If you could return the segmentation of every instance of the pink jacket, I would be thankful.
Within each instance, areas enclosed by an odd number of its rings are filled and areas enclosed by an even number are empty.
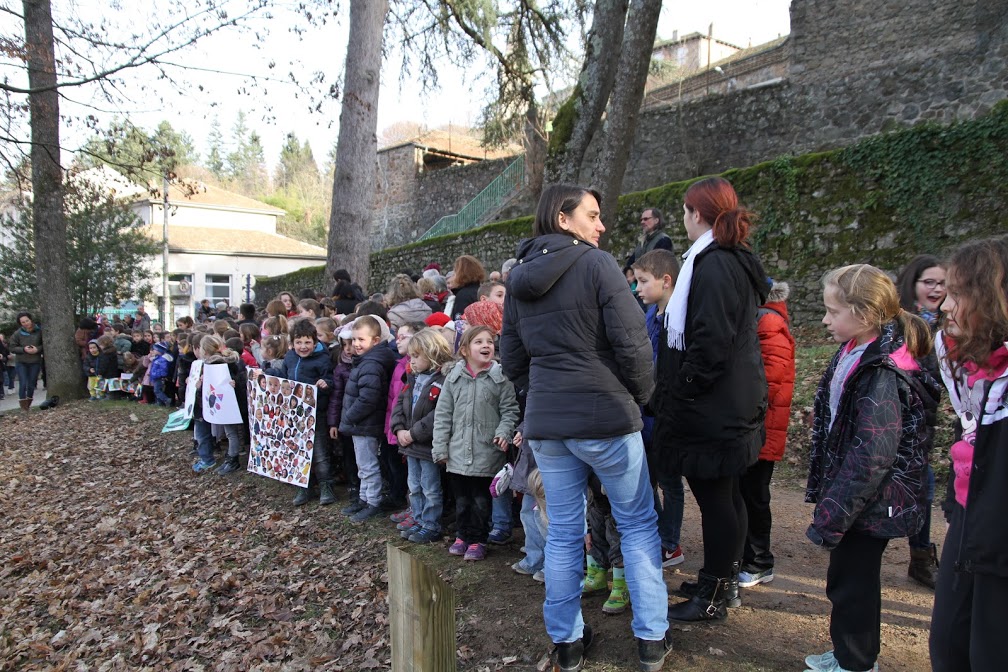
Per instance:
[[[391,430],[391,416],[394,409],[400,392],[406,387],[406,374],[410,359],[408,355],[399,359],[391,375],[386,414],[385,419],[385,432],[390,445],[398,445],[395,435]]]

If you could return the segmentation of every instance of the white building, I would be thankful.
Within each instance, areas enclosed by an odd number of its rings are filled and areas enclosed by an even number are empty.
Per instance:
[[[196,304],[206,297],[213,304],[222,300],[234,305],[245,301],[245,287],[248,276],[275,276],[326,262],[326,249],[277,234],[277,219],[284,211],[253,199],[193,180],[182,180],[168,186],[168,267],[171,314],[166,323],[171,324],[180,317],[194,314]],[[159,185],[131,204],[131,208],[148,227],[151,237],[162,241],[164,218],[163,194]],[[156,276],[154,283],[156,295],[162,294],[162,260],[159,256],[151,262]]]

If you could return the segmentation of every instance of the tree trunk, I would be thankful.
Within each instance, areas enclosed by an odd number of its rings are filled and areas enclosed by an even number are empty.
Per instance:
[[[530,97],[526,113],[524,145],[526,157],[525,167],[529,199],[533,204],[537,203],[542,192],[546,151],[546,142],[534,95]]]
[[[612,222],[616,211],[629,154],[636,129],[647,78],[662,2],[658,0],[633,0],[628,14],[625,36],[619,58],[618,70],[621,74],[612,91],[606,118],[604,143],[596,164],[594,181],[602,196],[602,222],[607,223]],[[605,235],[601,244],[605,244]]]
[[[616,77],[619,50],[623,40],[629,0],[596,0],[581,73],[571,97],[557,113],[553,126],[554,136],[551,140],[545,178],[548,183],[561,183],[580,184],[583,176],[581,170],[586,152],[599,126]]]
[[[350,24],[340,125],[336,153],[328,245],[327,271],[330,275],[339,268],[346,268],[354,280],[363,287],[369,283],[370,266],[369,259],[377,164],[377,110],[384,24],[388,8],[388,0],[350,0]]]
[[[74,342],[75,327],[67,265],[67,238],[60,152],[60,122],[51,5],[49,0],[25,0],[23,4],[28,71],[31,136],[31,164],[33,199],[32,204],[36,271],[48,395],[71,399],[85,396],[79,353]]]

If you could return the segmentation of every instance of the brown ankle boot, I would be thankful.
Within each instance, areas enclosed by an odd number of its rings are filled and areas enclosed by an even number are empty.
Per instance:
[[[937,550],[935,544],[931,544],[929,548],[923,549],[918,549],[910,548],[910,562],[908,568],[908,576],[919,583],[932,589],[935,588],[936,577],[938,566]]]

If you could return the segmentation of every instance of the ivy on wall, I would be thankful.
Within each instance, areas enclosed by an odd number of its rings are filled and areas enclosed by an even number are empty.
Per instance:
[[[848,263],[867,262],[896,273],[910,257],[920,253],[944,254],[968,239],[1008,232],[1008,101],[1002,101],[982,118],[945,125],[930,123],[878,135],[844,149],[779,159],[722,174],[735,186],[742,202],[758,216],[750,239],[772,277],[789,280],[792,287],[791,310],[796,325],[818,321],[821,298],[820,277],[831,268]],[[381,287],[402,267],[421,268],[432,260],[448,266],[459,253],[473,253],[493,267],[509,255],[519,240],[530,235],[532,216],[494,224],[459,235],[438,238],[372,254],[371,287]],[[667,230],[680,253],[690,245],[681,226],[682,198],[692,179],[622,196],[610,233],[608,249],[622,261],[638,243],[640,211],[657,207],[666,214]],[[327,292],[330,284],[319,269],[303,269],[297,273],[269,280],[266,287],[275,281],[295,291],[314,277],[317,284],[305,284]]]

